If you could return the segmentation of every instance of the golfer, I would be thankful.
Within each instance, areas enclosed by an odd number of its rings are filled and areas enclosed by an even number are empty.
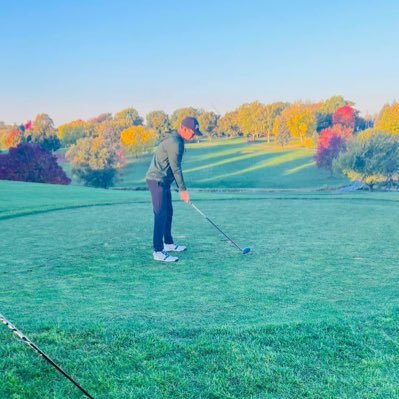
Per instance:
[[[170,255],[169,252],[181,252],[187,249],[185,246],[175,244],[171,233],[172,225],[173,211],[170,185],[175,181],[179,190],[180,197],[184,202],[189,203],[190,199],[184,180],[182,170],[182,159],[184,152],[184,141],[189,141],[196,135],[202,135],[199,129],[199,123],[194,117],[187,117],[181,123],[180,128],[176,131],[172,130],[162,134],[161,133],[160,142],[156,150],[146,175],[147,184],[151,193],[154,216],[153,245],[154,249],[153,256],[154,260],[168,262],[174,262],[178,260],[178,257]]]

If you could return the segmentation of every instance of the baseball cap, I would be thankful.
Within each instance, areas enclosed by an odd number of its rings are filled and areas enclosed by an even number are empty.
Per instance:
[[[193,130],[196,135],[201,136],[203,135],[201,131],[199,129],[199,123],[197,119],[193,117],[186,117],[186,118],[182,120],[181,125],[184,126],[189,129]]]

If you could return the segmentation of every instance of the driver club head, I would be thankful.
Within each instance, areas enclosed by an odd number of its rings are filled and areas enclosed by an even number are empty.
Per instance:
[[[248,247],[242,249],[242,254],[247,254],[252,250]]]

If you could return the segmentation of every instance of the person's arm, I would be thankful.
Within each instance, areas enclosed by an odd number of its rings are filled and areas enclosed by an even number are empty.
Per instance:
[[[176,141],[172,141],[166,148],[168,156],[169,164],[180,192],[186,192],[187,190],[184,180],[182,170],[181,163],[182,165],[182,159],[184,151],[184,144]]]

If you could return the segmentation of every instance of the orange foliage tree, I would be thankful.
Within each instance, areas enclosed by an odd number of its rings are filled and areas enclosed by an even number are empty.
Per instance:
[[[128,153],[138,156],[150,150],[154,145],[157,137],[156,133],[152,130],[148,130],[143,126],[133,126],[126,129],[121,132],[120,137],[122,144],[125,148]]]

